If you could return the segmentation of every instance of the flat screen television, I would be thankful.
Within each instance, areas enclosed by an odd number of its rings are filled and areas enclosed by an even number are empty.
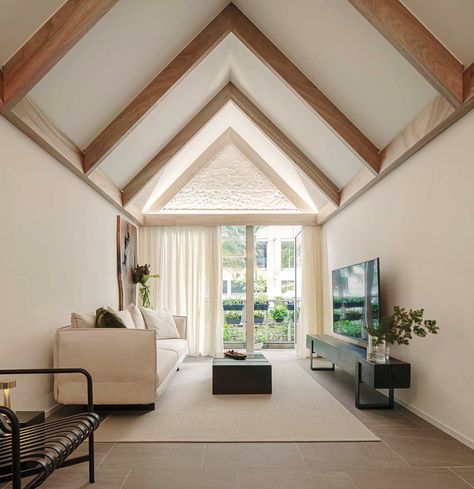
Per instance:
[[[333,313],[333,332],[361,341],[367,341],[367,335],[366,326],[379,326],[379,305],[380,301],[379,284],[379,258],[348,266],[332,271]]]

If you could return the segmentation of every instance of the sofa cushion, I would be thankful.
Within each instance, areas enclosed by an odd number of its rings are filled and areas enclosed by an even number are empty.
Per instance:
[[[95,328],[96,316],[96,312],[84,313],[77,313],[73,312],[71,315],[71,326],[75,328]]]
[[[125,309],[130,312],[132,318],[136,329],[146,329],[146,327],[143,316],[139,308],[134,304],[131,304]]]
[[[95,328],[126,328],[126,327],[122,319],[112,312],[111,310],[102,307],[96,310],[96,321]]]
[[[136,329],[135,324],[132,318],[131,313],[127,310],[117,311],[112,308],[108,307],[107,310],[111,312],[116,316],[121,319],[125,326],[129,329]]]
[[[175,351],[164,349],[157,349],[157,372],[158,386],[165,380],[172,370],[174,370],[175,366],[178,361],[178,355]]]
[[[179,358],[188,353],[188,342],[183,339],[163,339],[161,340],[157,340],[157,346],[158,350],[170,350],[176,352]]]
[[[146,308],[142,308],[141,311],[143,315],[145,323],[148,329],[156,329],[158,339],[179,339],[180,336],[173,318],[169,310],[155,310]]]

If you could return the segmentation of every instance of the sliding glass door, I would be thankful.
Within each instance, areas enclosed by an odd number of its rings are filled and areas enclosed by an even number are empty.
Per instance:
[[[272,348],[293,348],[301,293],[297,270],[301,252],[301,239],[296,238],[301,232],[300,226],[261,226],[249,227],[222,227],[224,267],[223,300],[225,321],[224,328],[224,348],[245,348],[250,349],[252,345],[246,345],[246,339],[254,338],[254,350]],[[247,285],[248,280],[253,281],[253,292],[248,294]]]

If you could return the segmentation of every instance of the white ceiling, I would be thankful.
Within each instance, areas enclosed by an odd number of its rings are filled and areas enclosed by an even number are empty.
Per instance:
[[[383,147],[438,94],[433,89],[347,0],[253,0],[236,0],[236,5],[379,147]]]
[[[66,136],[83,148],[197,35],[227,4],[227,0],[200,0],[198,9],[195,0],[121,0],[103,17],[33,89],[30,94],[35,103]]]
[[[410,9],[439,40],[453,53],[466,68],[474,62],[474,0],[402,0],[406,7]]]
[[[158,197],[162,195],[171,184],[217,139],[230,127],[236,131],[257,153],[270,166],[293,188],[306,203],[316,210],[322,207],[328,200],[316,186],[259,130],[233,103],[229,103],[182,149],[141,193],[134,202],[137,206],[147,212]]]
[[[381,149],[437,95],[431,87],[371,25],[345,0],[235,0],[235,4]],[[85,148],[99,133],[218,13],[227,4],[227,0],[199,0],[199,9],[196,0],[120,0],[29,93],[33,102],[55,126],[80,148]],[[176,84],[137,127],[113,150],[100,167],[113,183],[122,188],[230,79],[341,188],[362,168],[362,163],[332,132],[313,110],[303,102],[270,70],[233,36],[229,35],[203,60]],[[237,132],[316,210],[328,201],[315,185],[281,153],[268,138],[233,105],[229,104],[184,148],[134,201],[142,208],[148,207],[197,157],[230,126]],[[466,66],[474,62],[474,0],[403,0],[407,6]],[[61,5],[65,0],[0,0],[0,60],[6,61]]]
[[[4,64],[54,13],[66,0],[0,0],[0,65]]]

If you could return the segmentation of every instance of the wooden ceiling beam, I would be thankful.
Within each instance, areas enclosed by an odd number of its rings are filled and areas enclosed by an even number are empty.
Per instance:
[[[230,4],[233,14],[233,21],[232,32],[243,43],[263,62],[275,73],[286,82],[289,87],[317,113],[333,131],[354,153],[365,164],[375,173],[379,171],[378,149],[336,105],[330,101],[318,87],[262,32],[234,5]]]
[[[231,84],[231,100],[289,159],[306,174],[315,185],[325,194],[328,199],[336,205],[339,205],[339,197],[340,190],[325,173],[292,142],[268,117],[235,86]]]
[[[186,46],[176,57],[85,149],[85,158],[84,169],[86,173],[92,172],[112,150],[118,144],[173,86],[185,74],[214,48],[231,31],[260,59],[288,84],[329,126],[340,138],[375,174],[378,170],[378,149],[270,40],[233,4],[231,3]]]
[[[273,169],[273,167],[264,160],[240,135],[231,128],[228,129],[230,140],[244,155],[248,160],[252,162],[275,187],[302,213],[314,213],[315,209],[308,205],[305,200],[301,198],[297,192]]]
[[[470,99],[474,97],[474,63],[472,63],[465,71],[463,76],[464,90],[464,101],[466,102]]]
[[[205,107],[135,176],[123,189],[122,200],[124,206],[128,205],[157,173],[173,158],[204,125],[208,123],[227,102],[232,101],[270,140],[274,142],[281,151],[309,177],[312,181],[328,198],[332,202],[338,205],[339,201],[339,189],[282,131],[235,86],[230,81],[213,100]]]
[[[83,152],[52,125],[44,115],[31,102],[26,96],[12,109],[0,105],[0,114],[13,125],[50,155],[80,178],[99,194],[123,213],[134,222],[139,225],[143,223],[142,214],[135,208],[124,209],[121,203],[121,191],[110,182],[104,174],[95,173],[93,179],[87,177],[83,172]]]
[[[381,152],[381,168],[379,174],[373,176],[365,169],[357,174],[341,191],[341,200],[339,208],[328,202],[318,215],[318,224],[323,224],[336,215],[375,185],[382,179],[408,160],[415,154],[474,108],[474,95],[470,98],[460,107],[456,109],[442,96],[440,96],[416,116],[414,120],[387,145]]]
[[[451,53],[412,13],[398,0],[348,0],[400,53],[429,83],[455,107],[460,107],[463,101],[463,66]]]
[[[212,50],[231,30],[230,8],[226,7],[156,76],[153,80],[85,149],[84,171],[89,174],[139,122],[159,101],[173,86],[176,82],[190,70]]]
[[[197,175],[223,147],[229,141],[228,132],[226,130],[207,148],[198,156],[194,162],[179,175],[153,203],[146,212],[149,213],[153,213],[160,212],[186,185],[191,181],[193,177]]]
[[[4,104],[11,108],[32,89],[75,44],[115,5],[118,0],[68,0],[4,65]]]
[[[190,121],[149,161],[143,169],[139,171],[123,189],[122,196],[122,202],[124,206],[128,205],[154,176],[198,133],[200,129],[212,119],[230,100],[230,84],[228,84]]]

